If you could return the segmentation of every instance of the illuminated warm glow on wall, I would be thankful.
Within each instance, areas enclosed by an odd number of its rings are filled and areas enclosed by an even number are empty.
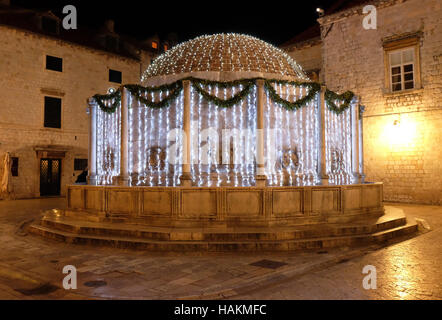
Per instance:
[[[392,120],[388,121],[384,129],[383,137],[385,142],[392,148],[399,148],[414,147],[417,133],[417,128],[416,123],[413,118],[409,115],[401,115],[399,116],[395,116]]]

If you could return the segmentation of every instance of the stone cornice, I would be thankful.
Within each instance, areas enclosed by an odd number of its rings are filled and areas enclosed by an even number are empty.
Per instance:
[[[298,50],[307,48],[315,46],[321,44],[322,41],[320,36],[314,38],[299,42],[291,44],[287,46],[282,47],[280,48],[286,51],[289,52],[294,49]]]
[[[106,55],[110,57],[118,58],[122,60],[131,61],[139,63],[140,59],[138,58],[113,52],[108,51],[99,48],[86,45],[63,39],[53,36],[44,34],[19,27],[2,24],[0,22],[0,28],[5,28],[16,32],[20,32],[26,35],[32,35],[37,38],[44,39],[52,41],[59,43],[64,43],[65,45],[69,45],[77,48],[81,48],[87,51],[94,53],[98,53]]]
[[[406,2],[408,0],[373,0],[373,1],[340,11],[317,19],[317,20],[321,26],[324,26],[332,23],[346,18],[357,14],[361,16],[363,7],[367,5],[374,5],[377,10],[387,7]]]
[[[415,32],[409,32],[401,34],[397,34],[389,36],[382,38],[382,43],[384,47],[386,47],[393,43],[400,41],[413,41],[415,38],[415,42],[423,36],[423,32],[421,31],[417,31]]]

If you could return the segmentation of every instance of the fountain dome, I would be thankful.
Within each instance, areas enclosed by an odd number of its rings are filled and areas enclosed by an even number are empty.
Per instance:
[[[229,33],[229,34],[204,35],[177,45],[156,58],[142,75],[142,81],[144,85],[154,85],[171,82],[184,77],[191,76],[210,80],[229,81],[245,78],[256,78],[302,80],[308,80],[301,66],[297,63],[287,54],[278,48],[260,39],[247,35]]]

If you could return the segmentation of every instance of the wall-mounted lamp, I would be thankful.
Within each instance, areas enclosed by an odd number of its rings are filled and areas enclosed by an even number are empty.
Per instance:
[[[396,148],[399,147],[399,148],[408,147],[414,144],[416,139],[417,133],[417,124],[414,118],[410,116],[405,116],[400,114],[394,118],[392,122],[387,123],[385,130],[386,137],[390,144],[390,147]]]
[[[316,7],[316,12],[318,13],[319,17],[325,16],[324,15],[324,10],[323,9],[318,7],[317,9]]]

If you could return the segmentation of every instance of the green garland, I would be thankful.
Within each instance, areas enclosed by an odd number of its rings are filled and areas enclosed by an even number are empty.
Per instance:
[[[183,85],[182,81],[177,81],[173,83],[156,87],[145,87],[138,85],[125,85],[124,87],[139,101],[144,104],[148,107],[153,108],[163,108],[169,106],[171,101],[177,98],[183,88]],[[163,92],[165,91],[169,91],[170,93],[169,95],[160,101],[156,102],[147,99],[142,95],[148,93]]]
[[[228,108],[233,106],[241,101],[249,94],[252,87],[256,82],[253,80],[241,80],[229,82],[219,82],[209,81],[198,79],[192,79],[191,83],[194,89],[201,95],[209,101],[213,103],[219,107]],[[240,85],[244,86],[243,90],[237,93],[232,97],[225,100],[217,97],[206,92],[200,85],[214,85],[220,88],[230,88],[234,86]]]
[[[210,102],[220,107],[229,108],[243,100],[250,92],[257,80],[264,80],[264,86],[272,100],[288,110],[296,110],[304,106],[314,99],[316,95],[321,89],[321,84],[314,82],[300,82],[272,79],[267,80],[261,78],[243,79],[227,82],[214,81],[190,77],[178,80],[172,83],[154,87],[145,87],[135,84],[123,85],[137,100],[151,108],[161,108],[168,107],[173,100],[177,98],[183,89],[183,81],[187,80],[191,82],[193,88],[201,95]],[[352,91],[347,91],[342,94],[338,94],[327,89],[325,92],[325,100],[330,110],[338,114],[342,113],[349,107],[352,100],[355,95]],[[293,102],[285,100],[277,93],[272,84],[302,86],[308,88],[309,90],[307,95]],[[102,95],[97,94],[92,96],[103,111],[109,113],[113,113],[120,104],[121,100],[121,92],[118,90],[113,93]],[[216,86],[221,89],[230,88],[241,84],[244,88],[233,96],[225,100],[210,94],[205,91],[201,86]],[[148,93],[164,92],[166,91],[170,92],[168,96],[157,102],[146,99],[144,95]],[[104,100],[115,99],[111,106],[105,106]],[[335,103],[336,100],[343,101],[339,107]]]
[[[347,91],[341,94],[338,94],[334,92],[327,89],[325,92],[325,100],[327,103],[329,109],[337,114],[341,114],[343,112],[349,107],[352,100],[355,95],[352,91]],[[335,103],[336,100],[342,101],[342,103],[339,107]]]
[[[120,90],[116,90],[115,92],[108,94],[102,95],[96,94],[92,97],[96,102],[102,111],[108,113],[114,113],[116,109],[120,104],[121,100],[121,94]],[[104,102],[102,101],[108,100],[112,100],[110,99],[114,99],[114,101],[111,106],[106,106]]]
[[[207,86],[216,86],[223,89],[226,88],[230,88],[234,86],[243,85],[245,86],[249,84],[255,84],[256,80],[258,80],[261,78],[255,78],[239,79],[231,81],[226,82],[216,81],[204,79],[190,77],[182,79],[183,80],[188,80],[192,82],[192,83],[196,83]]]
[[[264,85],[271,99],[275,102],[280,104],[288,110],[296,110],[304,106],[308,103],[313,100],[316,94],[320,91],[321,87],[319,83],[309,82],[294,82],[279,80],[265,80]],[[287,84],[291,85],[302,86],[309,88],[309,91],[307,95],[293,102],[288,101],[280,97],[275,90],[272,85],[272,83],[287,85]]]

